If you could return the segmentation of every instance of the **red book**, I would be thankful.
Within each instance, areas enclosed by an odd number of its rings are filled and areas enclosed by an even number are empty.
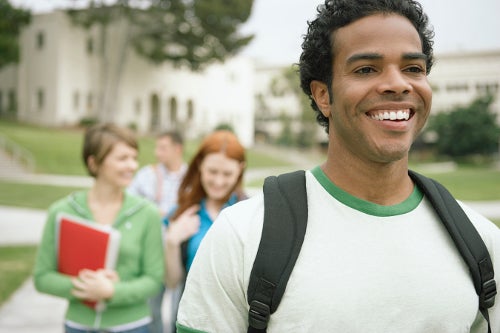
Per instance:
[[[118,231],[110,226],[106,226],[71,215],[62,213],[57,216],[57,248],[58,272],[72,276],[77,276],[82,269],[98,270],[99,269],[114,269],[118,255],[120,235]],[[104,303],[86,301],[83,303],[96,310],[103,310]]]

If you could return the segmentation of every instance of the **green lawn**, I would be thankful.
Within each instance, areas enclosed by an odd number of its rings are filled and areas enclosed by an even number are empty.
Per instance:
[[[497,169],[485,167],[468,167],[460,167],[455,171],[443,173],[434,173],[426,172],[425,175],[435,179],[443,184],[457,199],[468,201],[477,201],[500,200],[500,169]]]
[[[77,128],[50,128],[21,124],[15,122],[0,120],[0,135],[6,136],[9,139],[32,153],[36,162],[36,173],[73,175],[86,175],[86,171],[83,165],[81,154],[84,130]],[[154,138],[145,136],[139,138],[139,163],[146,164],[154,160],[153,150],[154,142]]]
[[[81,150],[83,134],[83,130],[78,128],[72,128],[58,129],[26,125],[0,119],[0,135],[4,136],[31,152],[34,156],[36,163],[36,173],[71,175],[86,175],[81,156]],[[278,158],[250,149],[247,152],[247,167],[251,168],[258,167],[280,166],[289,165]],[[155,138],[152,136],[139,136],[139,164],[142,166],[154,162],[154,146]],[[199,144],[200,140],[186,141],[185,146],[184,156],[187,162],[193,156]]]
[[[57,200],[68,195],[72,192],[81,189],[77,187],[65,187],[44,185],[17,183],[4,181],[0,181],[0,205],[5,206],[10,206],[31,208],[40,209],[46,209],[51,204]]]
[[[32,272],[37,246],[8,246],[6,247],[0,247],[0,305],[7,300],[14,291],[21,286],[21,285]]]

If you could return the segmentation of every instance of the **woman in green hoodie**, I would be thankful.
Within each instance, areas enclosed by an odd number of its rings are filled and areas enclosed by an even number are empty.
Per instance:
[[[41,292],[65,298],[69,301],[64,324],[66,333],[83,332],[97,332],[148,333],[148,325],[151,319],[147,300],[159,291],[164,279],[164,266],[161,225],[161,218],[156,207],[145,199],[127,193],[125,189],[131,181],[138,166],[137,157],[138,145],[133,133],[123,128],[110,124],[99,124],[92,127],[85,133],[83,149],[83,159],[88,172],[95,180],[93,186],[87,191],[76,192],[54,203],[48,210],[46,223],[37,256],[34,272],[35,287]],[[95,224],[111,227],[120,233],[118,256],[114,269],[81,270],[77,276],[70,276],[58,272],[57,245],[57,216],[61,213],[68,214]],[[84,304],[84,301],[102,302],[105,306],[96,310]],[[88,244],[90,249],[94,244]]]

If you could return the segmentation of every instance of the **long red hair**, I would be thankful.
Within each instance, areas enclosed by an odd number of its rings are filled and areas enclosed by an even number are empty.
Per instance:
[[[201,183],[201,174],[199,168],[203,160],[208,154],[222,152],[229,158],[245,163],[246,159],[245,154],[245,149],[239,141],[235,134],[228,130],[218,130],[207,136],[202,142],[197,152],[192,159],[189,165],[185,176],[178,190],[178,208],[170,219],[174,220],[188,208],[195,204],[199,204],[202,199],[206,197],[206,193]],[[225,200],[227,201],[232,194],[236,193],[240,199],[245,197],[242,186],[244,169],[242,170],[234,187],[228,194]]]

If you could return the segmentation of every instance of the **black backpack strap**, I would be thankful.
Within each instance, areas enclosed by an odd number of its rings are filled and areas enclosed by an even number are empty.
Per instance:
[[[409,171],[409,175],[417,185],[425,194],[432,205],[451,236],[462,257],[468,266],[471,274],[476,292],[479,297],[479,309],[487,321],[488,325],[488,332],[491,332],[488,309],[494,305],[497,292],[493,266],[489,253],[481,237],[463,210],[446,188],[436,181],[421,175],[413,171]]]
[[[261,239],[251,273],[247,292],[249,306],[249,322],[248,333],[262,333],[266,332],[268,322],[271,314],[275,312],[285,291],[286,285],[299,253],[304,239],[307,222],[307,198],[305,180],[305,172],[301,170],[294,172],[266,178],[264,185],[264,221]]]

